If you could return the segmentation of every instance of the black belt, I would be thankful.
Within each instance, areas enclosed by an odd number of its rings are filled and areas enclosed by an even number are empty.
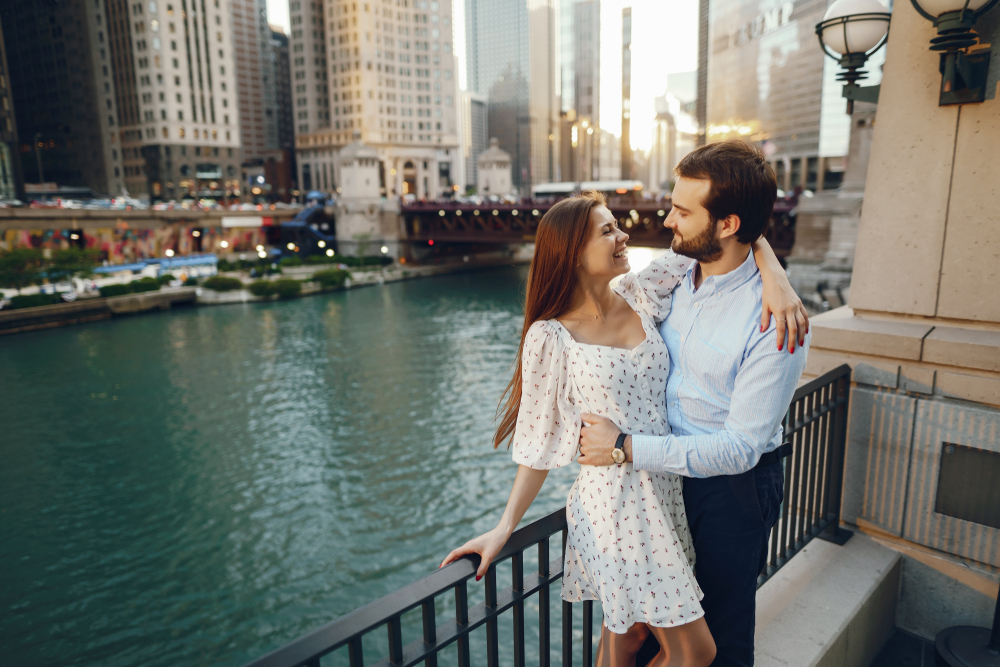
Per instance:
[[[761,456],[757,465],[758,466],[768,465],[779,462],[781,459],[791,455],[792,453],[792,445],[788,442],[784,443],[774,450],[766,453]]]

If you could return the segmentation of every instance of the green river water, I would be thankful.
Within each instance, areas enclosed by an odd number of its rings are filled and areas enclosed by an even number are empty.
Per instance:
[[[4,665],[239,665],[430,572],[451,548],[496,524],[516,469],[506,452],[492,450],[493,413],[516,356],[525,268],[506,268],[380,286],[284,302],[192,308],[0,338],[0,662]],[[553,473],[525,520],[537,518],[563,505],[576,465]],[[558,647],[559,625],[553,622],[553,649]],[[382,650],[374,639],[369,656]]]

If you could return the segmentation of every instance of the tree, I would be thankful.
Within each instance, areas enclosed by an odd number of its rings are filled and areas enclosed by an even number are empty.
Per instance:
[[[23,288],[36,282],[39,276],[42,262],[42,254],[40,250],[32,248],[16,248],[0,254],[0,285],[17,288],[19,292]]]
[[[53,283],[69,278],[79,273],[88,275],[97,263],[97,250],[74,248],[67,248],[54,251],[51,258],[46,267],[46,277]]]

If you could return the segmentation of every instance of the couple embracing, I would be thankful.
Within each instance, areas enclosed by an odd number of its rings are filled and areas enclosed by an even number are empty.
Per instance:
[[[631,666],[650,635],[660,646],[650,666],[663,667],[752,666],[756,580],[764,565],[767,540],[782,501],[781,423],[805,364],[808,319],[763,235],[776,198],[776,177],[760,151],[745,142],[731,141],[701,147],[680,161],[667,224],[675,231],[671,251],[638,273],[631,273],[625,251],[627,238],[599,194],[588,193],[556,203],[540,221],[529,275],[519,365],[510,384],[495,446],[510,438],[518,473],[499,526],[450,553],[442,565],[472,553],[483,557],[477,575],[482,577],[538,493],[549,469],[578,462],[581,469],[567,500],[568,539],[561,596],[568,601],[597,600],[605,618],[597,654],[597,667]]]

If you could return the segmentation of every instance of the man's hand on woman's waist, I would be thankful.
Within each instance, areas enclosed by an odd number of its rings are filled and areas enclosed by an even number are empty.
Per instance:
[[[605,417],[585,412],[582,416],[582,424],[580,440],[580,456],[577,461],[582,465],[601,466],[610,466],[615,464],[611,454],[615,446],[617,438],[622,432],[615,423]],[[624,443],[624,449],[626,456],[626,462],[632,461],[631,436],[627,436]]]

